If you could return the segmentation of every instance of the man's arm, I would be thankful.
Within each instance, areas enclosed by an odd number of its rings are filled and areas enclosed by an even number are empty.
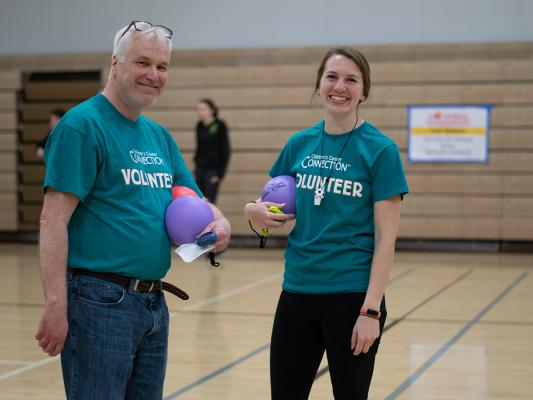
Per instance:
[[[229,221],[224,217],[222,213],[215,205],[211,203],[204,197],[203,199],[207,202],[213,211],[215,219],[215,221],[209,224],[202,232],[203,233],[213,231],[215,231],[217,235],[217,242],[214,243],[215,249],[212,250],[212,252],[221,252],[227,247],[229,240],[231,232],[231,227]]]
[[[40,232],[40,258],[42,279],[45,297],[45,307],[35,337],[43,351],[53,357],[59,354],[63,348],[68,329],[67,308],[66,271],[68,249],[68,240],[67,225],[79,201],[78,197],[71,193],[60,192],[52,188],[48,187],[45,194],[43,208],[40,220],[41,227]]]

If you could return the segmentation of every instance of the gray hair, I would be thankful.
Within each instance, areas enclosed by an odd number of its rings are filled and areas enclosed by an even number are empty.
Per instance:
[[[126,54],[133,48],[133,31],[137,34],[147,35],[148,37],[155,38],[160,42],[164,42],[168,43],[169,51],[169,58],[172,47],[171,39],[167,38],[167,33],[165,33],[163,29],[157,26],[150,27],[147,25],[147,30],[137,31],[133,25],[123,37],[124,31],[129,27],[127,26],[119,30],[115,36],[114,41],[113,56],[116,56],[119,62],[124,62]]]

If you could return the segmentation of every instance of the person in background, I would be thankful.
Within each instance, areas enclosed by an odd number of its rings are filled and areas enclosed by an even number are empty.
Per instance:
[[[199,103],[197,108],[200,121],[198,123],[196,128],[197,142],[197,151],[195,156],[196,170],[195,174],[198,187],[206,197],[215,205],[219,182],[223,179],[227,166],[230,154],[230,150],[228,136],[228,131],[226,125],[222,120],[218,119],[218,110],[213,101],[208,99],[202,99]]]
[[[60,120],[66,113],[63,109],[56,109],[50,114],[49,123],[50,127],[50,131],[45,138],[41,141],[37,142],[36,147],[36,154],[39,159],[42,159],[44,156],[44,150],[46,146],[46,143],[49,137],[51,132],[55,127]]]

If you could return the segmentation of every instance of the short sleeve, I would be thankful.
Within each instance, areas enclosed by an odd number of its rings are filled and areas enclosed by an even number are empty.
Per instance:
[[[92,189],[95,183],[98,171],[98,155],[95,146],[88,142],[86,138],[77,130],[65,124],[61,124],[53,131],[48,140],[46,145],[44,157],[47,168],[45,182],[43,188],[44,193],[47,187],[51,187],[59,191],[72,193],[78,196],[82,202]]]
[[[290,154],[291,142],[290,140],[284,147],[281,152],[274,164],[269,172],[269,174],[272,178],[283,175],[293,176],[294,175],[291,170],[292,166]]]
[[[374,202],[382,200],[401,194],[402,201],[405,194],[409,192],[398,147],[394,144],[382,151],[374,164],[372,171],[372,178],[371,189]]]

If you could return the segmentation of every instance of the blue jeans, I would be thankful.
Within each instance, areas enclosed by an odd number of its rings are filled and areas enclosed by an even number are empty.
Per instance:
[[[133,291],[134,279],[128,288],[99,279],[74,273],[70,268],[67,273],[68,311],[69,330],[61,356],[63,376],[67,398],[71,400],[162,399],[164,378],[166,369],[169,319],[168,311],[163,293],[159,290],[151,293]]]

